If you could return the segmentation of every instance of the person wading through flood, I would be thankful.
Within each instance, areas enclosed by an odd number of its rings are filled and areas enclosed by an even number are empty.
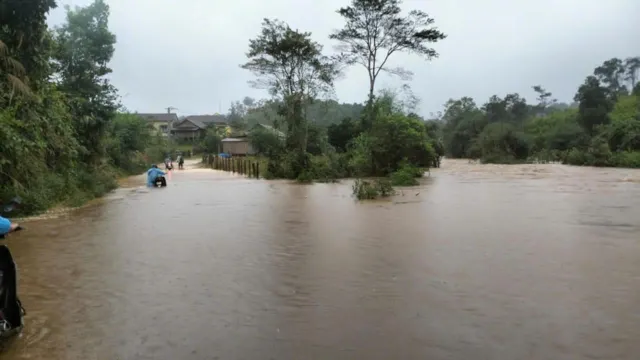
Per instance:
[[[177,162],[178,160],[179,169],[183,169],[184,163],[184,159],[182,155],[178,155]]]

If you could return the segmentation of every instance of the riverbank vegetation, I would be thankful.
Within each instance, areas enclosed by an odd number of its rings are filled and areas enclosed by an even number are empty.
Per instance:
[[[109,83],[108,75],[112,70],[107,66],[113,54],[116,38],[108,29],[109,6],[103,1],[99,0],[84,8],[67,8],[66,23],[54,29],[48,28],[45,22],[47,13],[57,5],[54,0],[0,1],[0,99],[0,201],[18,195],[23,198],[22,212],[27,214],[43,211],[57,204],[77,205],[107,192],[116,187],[116,178],[121,175],[141,172],[153,158],[160,160],[164,139],[151,135],[147,124],[141,119],[126,113],[119,104],[116,89]]]
[[[640,81],[640,57],[631,57],[624,60],[614,58],[606,61],[595,69],[578,88],[572,104],[558,103],[549,91],[540,86],[532,87],[538,95],[537,103],[531,104],[518,94],[509,94],[504,97],[494,96],[482,105],[478,105],[471,97],[465,97],[447,102],[443,114],[432,122],[436,131],[440,133],[444,141],[446,155],[453,158],[467,158],[478,159],[485,163],[558,162],[574,165],[604,166],[640,168]]]

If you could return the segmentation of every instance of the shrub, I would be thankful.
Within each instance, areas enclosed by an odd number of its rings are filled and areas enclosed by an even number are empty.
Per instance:
[[[387,197],[393,195],[395,192],[389,179],[378,179],[371,181],[370,180],[356,179],[352,187],[353,194],[358,200],[362,200],[375,199],[379,197]]]
[[[420,183],[415,179],[422,177],[424,172],[421,168],[415,166],[410,164],[409,162],[405,160],[400,164],[400,168],[396,171],[389,175],[393,186],[414,186]]]

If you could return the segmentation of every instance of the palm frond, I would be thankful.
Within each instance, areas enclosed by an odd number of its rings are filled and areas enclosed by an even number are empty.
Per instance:
[[[18,77],[22,77],[22,76],[26,75],[26,70],[22,64],[17,60],[13,58],[9,57],[5,57],[5,64],[6,62],[8,72],[10,72],[14,75]]]
[[[14,75],[10,74],[6,74],[8,82],[12,87],[14,92],[15,91],[22,95],[31,95],[32,93],[30,88],[20,78]]]

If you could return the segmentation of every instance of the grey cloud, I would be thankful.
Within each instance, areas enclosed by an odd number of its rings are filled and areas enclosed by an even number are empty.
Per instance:
[[[542,84],[560,100],[567,101],[572,98],[577,87],[596,66],[608,58],[640,55],[640,26],[637,21],[640,5],[637,0],[619,0],[607,2],[596,0],[544,0],[532,1],[482,0],[405,0],[405,9],[421,9],[435,18],[437,26],[450,37],[435,46],[441,56],[430,63],[404,53],[393,58],[393,64],[404,66],[416,74],[410,84],[416,96],[421,97],[420,112],[425,115],[440,110],[447,99],[469,95],[482,102],[493,94],[503,95],[515,91],[532,100],[531,85]],[[348,0],[271,0],[267,1],[249,0],[221,1],[199,0],[111,0],[111,29],[117,36],[116,53],[112,62],[114,84],[119,90],[128,109],[144,112],[158,112],[169,106],[176,106],[181,114],[210,113],[227,110],[231,102],[248,95],[256,98],[267,97],[266,92],[250,88],[247,82],[253,76],[237,66],[244,61],[249,39],[259,33],[262,17],[278,18],[301,30],[312,32],[315,40],[324,44],[327,52],[332,52],[332,44],[328,39],[329,31],[341,27],[342,21],[335,11],[338,7],[348,4]],[[337,97],[343,102],[360,102],[365,98],[368,84],[365,70],[354,66],[336,86]],[[52,26],[65,20],[62,6],[52,13],[48,21]],[[397,79],[386,77],[379,80],[378,87],[398,87],[403,83]],[[87,5],[91,0],[65,0],[59,5]]]

